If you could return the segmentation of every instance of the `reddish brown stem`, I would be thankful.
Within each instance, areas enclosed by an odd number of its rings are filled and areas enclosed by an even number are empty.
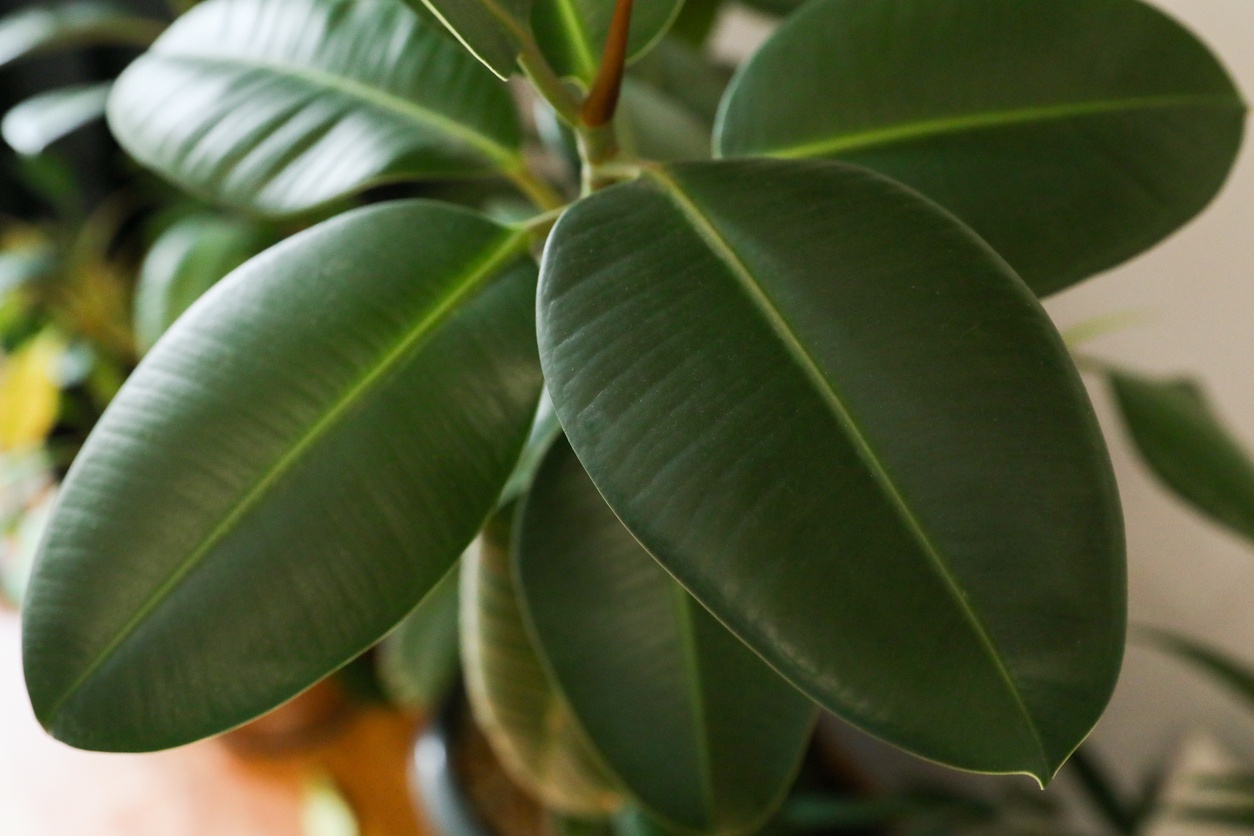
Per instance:
[[[616,0],[615,7],[600,66],[591,89],[581,108],[581,119],[584,124],[594,128],[607,124],[613,117],[618,101],[624,71],[632,6],[632,0]]]

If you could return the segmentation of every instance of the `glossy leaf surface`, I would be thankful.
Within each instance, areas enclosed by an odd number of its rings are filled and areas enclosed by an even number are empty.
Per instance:
[[[104,115],[111,82],[62,88],[31,96],[9,110],[0,123],[0,133],[8,144],[20,154],[33,155],[41,153],[52,143]]]
[[[182,17],[118,79],[109,107],[109,123],[121,143],[138,160],[194,192],[234,205],[274,214],[302,211],[374,184],[400,179],[474,174],[518,168],[519,129],[508,89],[458,44],[397,0],[207,0]]]
[[[496,515],[476,544],[462,557],[460,625],[462,661],[468,696],[476,720],[503,766],[515,780],[549,808],[563,815],[598,816],[614,811],[621,803],[621,796],[559,692],[552,686],[529,636],[512,575],[509,550],[511,505]]]
[[[614,0],[534,0],[531,17],[532,27],[542,52],[559,75],[576,79],[584,85],[590,85],[600,64],[615,4]],[[642,56],[662,38],[679,13],[684,0],[633,0],[627,56],[629,62]]]
[[[38,561],[24,612],[24,659],[28,689],[38,718],[55,736],[80,748],[145,751],[177,745],[233,727],[280,703],[365,650],[419,603],[469,543],[490,511],[522,448],[541,387],[533,326],[535,267],[526,253],[526,236],[467,211],[421,200],[358,209],[300,233],[246,263],[199,300],[146,356],[109,407],[72,466]]]
[[[442,579],[413,611],[378,645],[376,669],[382,689],[393,703],[428,713],[434,712],[455,681],[458,669],[458,568],[454,568]]]
[[[988,772],[1026,771],[1046,781],[1091,728],[1105,706],[1120,666],[1126,612],[1122,521],[1109,459],[1084,388],[1055,329],[1028,289],[979,238],[927,200],[869,171],[831,162],[758,160],[675,164],[581,200],[559,219],[545,251],[538,304],[541,357],[550,394],[574,449],[616,514],[660,562],[724,623],[815,701],[876,735],[941,763]]]
[[[692,598],[631,535],[605,503],[564,438],[558,438],[541,467],[520,517],[515,560],[529,617],[560,688],[599,751],[625,786],[651,811],[682,829],[704,833],[748,832],[761,824],[786,794],[806,745],[815,712],[812,702],[786,682]]]
[[[145,257],[135,291],[133,324],[138,347],[145,352],[189,306],[215,283],[270,243],[270,236],[254,223],[211,213],[188,216],[174,223],[157,238]]]
[[[21,58],[60,48],[98,45],[143,46],[149,44],[165,27],[161,21],[136,16],[114,4],[82,0],[78,2],[34,6],[0,17],[0,67]]]
[[[741,70],[725,98],[716,140],[720,156],[833,157],[873,168],[921,191],[958,215],[1005,257],[1039,296],[1049,294],[1144,251],[1190,219],[1208,203],[1224,181],[1240,146],[1246,110],[1231,79],[1203,44],[1167,16],[1138,0],[1071,0],[1067,2],[1007,2],[1003,0],[815,0],[795,12]]]
[[[1254,540],[1254,466],[1246,452],[1224,427],[1198,385],[1189,379],[1157,380],[1120,371],[1110,373],[1108,378],[1130,436],[1143,460],[1166,486],[1202,513],[1248,539]]]
[[[516,60],[521,50],[521,43],[527,32],[532,0],[420,0],[457,38],[466,48],[502,79],[507,79],[515,69]]]

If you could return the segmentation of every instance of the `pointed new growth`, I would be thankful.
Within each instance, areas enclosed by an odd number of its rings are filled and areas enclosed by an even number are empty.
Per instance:
[[[581,120],[589,127],[597,127],[607,124],[613,117],[619,97],[626,57],[632,7],[632,0],[616,0],[615,7],[600,66],[592,87],[581,109]]]

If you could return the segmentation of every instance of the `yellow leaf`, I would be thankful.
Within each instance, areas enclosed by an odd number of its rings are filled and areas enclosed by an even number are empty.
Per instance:
[[[55,334],[45,331],[5,359],[0,367],[0,450],[14,450],[41,444],[55,425],[59,408],[59,391],[55,371],[65,349],[65,341]]]

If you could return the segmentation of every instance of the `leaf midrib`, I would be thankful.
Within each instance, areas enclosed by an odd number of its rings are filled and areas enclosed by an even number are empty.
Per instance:
[[[1243,102],[1232,94],[1180,94],[1072,102],[1032,107],[968,113],[945,117],[895,124],[884,127],[833,136],[777,148],[759,149],[758,153],[780,158],[803,158],[823,156],[862,150],[934,136],[1047,121],[1059,121],[1082,116],[1189,106],[1242,107]]]
[[[130,619],[92,660],[45,714],[47,726],[51,726],[59,710],[135,631],[140,625],[199,564],[235,526],[332,426],[398,364],[405,359],[486,280],[494,276],[497,270],[518,254],[529,237],[526,229],[508,229],[485,255],[466,270],[462,279],[380,358],[367,372],[345,390],[324,414],[314,422],[235,504],[201,542],[149,596]]]
[[[263,70],[298,79],[314,86],[325,87],[376,106],[414,122],[436,130],[473,147],[503,169],[513,168],[518,162],[518,152],[475,130],[443,114],[405,98],[347,77],[301,65],[260,60],[252,58],[203,54],[191,52],[162,53],[157,51],[156,56],[168,60],[197,62],[220,65],[236,69],[241,68]]]
[[[717,259],[723,263],[781,341],[785,349],[812,383],[854,445],[861,459],[920,548],[954,600],[1005,684],[1034,739],[1045,771],[1049,771],[1050,765],[1040,732],[1028,708],[1018,685],[1007,668],[995,643],[980,618],[971,607],[962,588],[939,550],[906,502],[901,492],[836,391],[835,387],[790,328],[788,322],[729,244],[695,203],[661,167],[651,167],[646,174],[657,183]]]

